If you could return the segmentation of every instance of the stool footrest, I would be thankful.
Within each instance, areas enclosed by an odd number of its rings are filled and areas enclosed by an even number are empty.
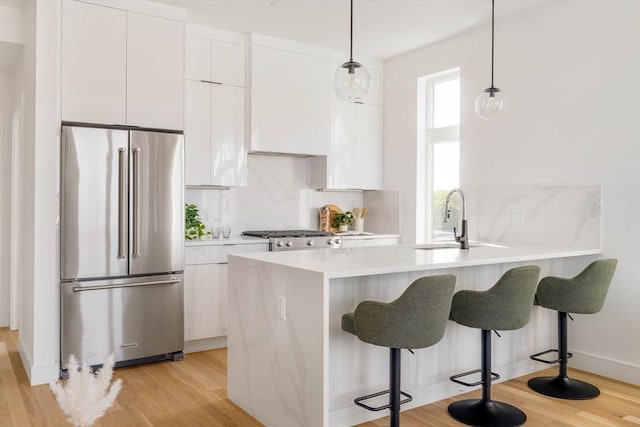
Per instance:
[[[483,371],[480,369],[474,370],[451,376],[450,379],[453,382],[466,386],[471,387],[483,384],[482,380],[472,383],[465,382],[458,379],[459,378],[478,373]],[[499,374],[491,372],[491,381],[494,381],[500,378]]]
[[[362,401],[377,397],[382,396],[386,394],[389,394],[389,390],[379,392],[359,397],[354,400],[355,404],[364,408],[371,411],[378,411],[388,409],[392,406],[389,404],[377,407],[373,407],[362,403]],[[401,395],[407,397],[399,402],[400,404],[404,404],[413,400],[412,396],[400,390]]]
[[[530,359],[540,362],[548,364],[555,364],[561,362],[562,360],[563,359],[559,358],[552,360],[546,360],[538,357],[548,353],[554,352],[558,353],[558,349],[548,349],[550,350],[543,351],[530,356]],[[572,353],[568,352],[567,355],[567,359],[569,359],[573,357]]]

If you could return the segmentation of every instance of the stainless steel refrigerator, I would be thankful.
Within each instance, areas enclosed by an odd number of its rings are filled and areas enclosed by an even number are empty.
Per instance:
[[[61,150],[61,369],[63,373],[70,354],[90,365],[101,365],[110,353],[114,354],[117,366],[168,358],[181,359],[184,345],[183,278],[184,205],[183,200],[183,134],[176,132],[112,127],[108,128],[82,124],[63,123]]]

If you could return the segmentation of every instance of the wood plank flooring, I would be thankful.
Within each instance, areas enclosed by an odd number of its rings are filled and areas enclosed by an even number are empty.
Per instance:
[[[163,362],[116,369],[113,376],[123,380],[123,386],[116,402],[94,426],[99,427],[156,426],[179,426],[248,427],[261,425],[226,398],[226,349],[187,354],[182,362]],[[572,369],[570,375],[598,386],[602,393],[598,399],[586,401],[568,401],[544,397],[530,391],[526,384],[527,376],[492,386],[492,394],[495,399],[507,401],[521,408],[528,416],[527,426],[577,427],[608,426],[640,426],[640,387]],[[58,407],[54,397],[46,385],[33,387],[29,384],[17,352],[17,333],[0,327],[0,426],[69,426]],[[479,397],[480,390],[401,413],[402,427],[444,427],[461,425],[448,416],[447,405],[454,401],[471,397]],[[360,425],[371,427],[388,425],[388,417]],[[546,374],[553,374],[551,368]]]

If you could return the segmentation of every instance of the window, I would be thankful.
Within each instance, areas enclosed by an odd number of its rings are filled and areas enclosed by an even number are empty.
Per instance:
[[[459,200],[457,196],[452,199],[451,220],[444,224],[444,206],[446,195],[451,189],[459,187],[459,167],[460,163],[459,140],[460,106],[460,69],[453,69],[418,79],[418,158],[416,224],[416,241],[421,244],[449,240],[453,240],[453,228],[457,223],[458,206]]]

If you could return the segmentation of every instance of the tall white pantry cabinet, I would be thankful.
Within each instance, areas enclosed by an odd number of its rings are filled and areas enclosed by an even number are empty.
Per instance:
[[[128,125],[163,129],[182,130],[184,126],[184,22],[116,8],[70,0],[65,0],[62,6],[62,65],[61,94],[62,120],[111,125]]]

